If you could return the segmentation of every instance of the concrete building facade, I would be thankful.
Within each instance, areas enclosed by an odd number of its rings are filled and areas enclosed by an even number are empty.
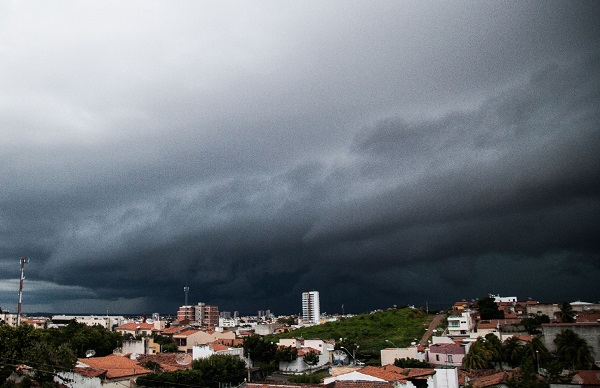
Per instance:
[[[318,291],[310,291],[302,293],[302,319],[304,323],[309,324],[320,324],[320,297]]]

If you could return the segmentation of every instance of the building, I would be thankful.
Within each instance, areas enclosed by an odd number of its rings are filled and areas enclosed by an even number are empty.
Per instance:
[[[302,319],[304,323],[311,324],[320,324],[320,306],[319,291],[310,291],[302,293]]]
[[[467,352],[465,346],[459,344],[451,343],[449,344],[434,344],[430,346],[427,355],[427,362],[434,366],[457,367],[462,367],[462,361]]]
[[[195,307],[195,320],[198,325],[205,327],[215,327],[219,326],[219,315],[218,306],[211,306],[201,302]]]
[[[406,348],[385,348],[380,351],[381,359],[381,366],[389,365],[394,363],[396,359],[415,359],[421,361],[425,361],[425,353],[419,350],[418,346],[413,346]]]
[[[63,386],[75,388],[78,387],[93,387],[108,386],[121,387],[134,386],[136,378],[143,375],[150,374],[152,371],[141,366],[139,362],[130,358],[116,355],[111,355],[102,357],[79,358],[73,372],[59,372],[55,377],[55,381]]]
[[[195,320],[196,314],[196,310],[195,306],[187,305],[189,306],[182,306],[178,309],[177,314],[177,321],[180,322],[191,322]]]
[[[158,332],[161,330],[156,329],[154,323],[142,323],[130,322],[132,323],[127,323],[119,326],[115,328],[115,331],[124,335],[141,336],[148,337],[152,335],[154,331]]]
[[[351,385],[341,385],[344,387],[383,387],[387,387],[382,383],[392,383],[391,387],[399,388],[430,387],[437,387],[458,388],[458,374],[455,368],[440,369],[420,368],[400,368],[393,365],[388,365],[380,367],[368,366],[361,369],[325,378],[323,383],[327,386],[334,383],[336,388],[338,383],[345,383]],[[367,381],[370,385],[364,385]]]
[[[494,299],[495,303],[508,302],[512,303],[516,303],[518,300],[516,296],[511,296],[505,297],[498,295],[489,294],[489,297]]]
[[[447,319],[448,323],[448,336],[469,336],[473,329],[473,321],[471,317],[471,313],[468,309],[467,311],[449,315]]]
[[[188,353],[192,353],[194,346],[203,345],[220,340],[234,341],[236,337],[235,333],[230,331],[222,331],[224,332],[197,330],[189,328],[173,335],[173,337],[178,347],[178,351]]]
[[[58,328],[66,326],[74,319],[78,324],[79,322],[88,326],[101,326],[108,330],[114,331],[114,328],[128,322],[124,316],[106,316],[84,315],[53,315],[48,324],[48,328]]]

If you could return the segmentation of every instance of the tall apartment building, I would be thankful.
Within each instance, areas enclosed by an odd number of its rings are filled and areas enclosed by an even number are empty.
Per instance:
[[[320,308],[319,291],[310,291],[302,293],[302,319],[304,323],[320,324]]]
[[[195,307],[195,319],[198,325],[208,327],[215,327],[219,326],[219,315],[218,306],[211,306],[201,302]]]
[[[195,320],[195,306],[182,306],[178,309],[177,314],[177,321],[181,322],[182,321],[186,320],[190,321],[190,322]]]

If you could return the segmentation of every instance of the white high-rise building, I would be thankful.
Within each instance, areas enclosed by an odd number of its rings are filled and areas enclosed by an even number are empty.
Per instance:
[[[319,291],[310,291],[302,293],[302,319],[304,323],[320,324],[320,308]]]

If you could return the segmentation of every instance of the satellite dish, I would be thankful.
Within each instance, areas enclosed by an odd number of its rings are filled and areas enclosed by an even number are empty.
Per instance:
[[[189,365],[192,361],[192,355],[188,354],[178,354],[175,359],[176,362],[180,365]]]
[[[90,349],[85,352],[85,357],[88,358],[92,357],[96,354],[95,350]]]
[[[344,363],[348,357],[348,355],[342,350],[338,350],[340,349],[333,351],[333,364],[335,365],[340,364],[344,364]]]
[[[140,354],[134,353],[133,352],[130,356],[130,359],[136,361],[138,359],[139,355]]]

